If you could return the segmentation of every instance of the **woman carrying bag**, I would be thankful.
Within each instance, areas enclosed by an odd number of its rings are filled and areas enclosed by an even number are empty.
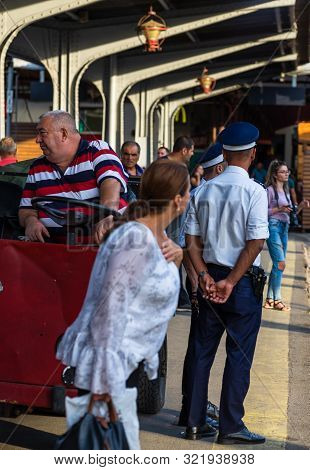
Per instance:
[[[274,160],[269,166],[266,179],[266,183],[268,195],[269,237],[267,240],[268,249],[273,263],[269,279],[267,296],[264,308],[269,309],[273,309],[287,312],[292,309],[282,301],[281,292],[281,285],[285,262],[288,239],[288,233],[290,222],[290,215],[292,211],[292,204],[289,192],[288,181],[290,173],[286,163],[282,161]],[[297,214],[305,207],[309,207],[309,202],[305,200],[298,205]]]
[[[168,160],[157,160],[147,169],[142,177],[140,193],[141,199],[131,204],[122,218],[116,223],[99,250],[93,268],[86,297],[81,312],[75,321],[66,331],[57,351],[57,357],[66,365],[76,367],[74,384],[78,388],[89,392],[98,399],[101,395],[111,397],[121,416],[130,449],[139,449],[139,433],[136,402],[137,369],[142,360],[149,379],[157,378],[158,363],[158,352],[165,338],[169,321],[175,312],[177,305],[179,289],[179,274],[178,270],[182,260],[182,249],[168,238],[165,232],[166,227],[185,210],[189,197],[189,189],[190,185],[188,171],[185,165]]]

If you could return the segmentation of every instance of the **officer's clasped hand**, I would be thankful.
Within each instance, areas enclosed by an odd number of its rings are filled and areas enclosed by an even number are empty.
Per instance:
[[[222,280],[216,283],[210,275],[206,274],[199,280],[200,287],[202,291],[202,295],[204,299],[210,300],[212,302],[220,304],[221,303],[225,303],[228,299],[233,289],[234,285],[227,279]]]
[[[213,301],[212,302],[221,304],[226,302],[231,294],[234,286],[228,279],[225,279],[215,283],[214,287],[210,293],[209,300]]]
[[[199,286],[202,292],[203,299],[204,298],[209,299],[211,293],[214,289],[215,283],[214,279],[208,274],[206,273],[202,276],[204,277],[199,277]]]

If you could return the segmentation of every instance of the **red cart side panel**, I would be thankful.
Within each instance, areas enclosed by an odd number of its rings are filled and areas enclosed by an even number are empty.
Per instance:
[[[32,407],[43,408],[51,408],[52,404],[52,397],[53,391],[52,387],[46,386],[44,387],[36,385],[18,384],[12,383],[0,382],[1,403],[14,404],[24,405]],[[65,394],[72,397],[77,396],[77,389],[68,389]]]
[[[55,345],[57,340],[76,317],[80,310],[86,293],[90,274],[96,253],[95,247],[68,247],[64,245],[48,244],[15,241],[9,240],[0,240],[0,328],[1,332],[0,351],[0,382],[43,386],[48,385],[62,385],[61,372],[63,368],[55,358]],[[8,397],[1,397],[1,383],[0,386],[0,400]]]

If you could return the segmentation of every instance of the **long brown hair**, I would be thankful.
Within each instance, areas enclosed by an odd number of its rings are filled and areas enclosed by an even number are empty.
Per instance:
[[[189,187],[189,175],[187,165],[167,159],[158,159],[151,164],[144,172],[141,179],[139,199],[131,203],[121,217],[115,221],[113,229],[109,232],[105,238],[115,229],[124,223],[129,221],[133,221],[151,214],[153,215],[162,213],[168,205],[170,201],[174,199],[177,195],[185,196],[184,195]]]
[[[272,186],[274,191],[278,206],[279,206],[278,200],[278,196],[277,185],[276,175],[280,167],[283,166],[288,167],[286,162],[278,160],[273,160],[269,165],[266,177],[266,187],[271,186]],[[284,192],[287,200],[290,204],[289,195],[289,187],[287,182],[284,182],[283,187]]]

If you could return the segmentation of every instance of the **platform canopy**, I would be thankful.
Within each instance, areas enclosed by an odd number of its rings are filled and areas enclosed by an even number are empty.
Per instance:
[[[171,120],[178,107],[193,100],[209,99],[198,88],[197,78],[205,67],[216,82],[217,93],[265,82],[275,77],[289,77],[306,68],[309,61],[309,10],[306,0],[241,0],[234,2],[227,0],[216,1],[194,0],[157,0],[152,2],[152,7],[168,24],[162,51],[149,53],[144,51],[136,31],[138,20],[149,11],[150,2],[143,0],[78,0],[74,2],[62,0],[29,1],[23,0],[7,0],[0,3],[0,39],[1,43],[0,72],[1,89],[0,100],[1,136],[5,131],[5,73],[9,57],[13,56],[43,66],[48,71],[53,87],[52,108],[64,109],[74,114],[78,124],[79,120],[79,88],[81,80],[86,79],[94,84],[102,95],[103,109],[102,134],[113,146],[118,147],[125,136],[125,102],[130,102],[135,112],[135,138],[150,151],[155,140],[153,124],[155,110],[161,114],[161,127],[164,140],[171,143],[173,136],[171,129]]]

